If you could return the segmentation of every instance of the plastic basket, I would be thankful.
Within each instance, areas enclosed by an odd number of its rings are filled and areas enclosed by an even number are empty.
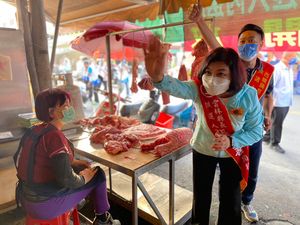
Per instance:
[[[155,125],[160,127],[167,128],[173,128],[173,126],[174,116],[168,114],[163,112],[160,112],[158,117],[155,123]]]

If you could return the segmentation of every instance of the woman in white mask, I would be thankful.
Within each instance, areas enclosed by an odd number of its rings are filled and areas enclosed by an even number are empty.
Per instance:
[[[192,99],[195,105],[198,118],[193,136],[191,140],[191,145],[193,149],[193,183],[194,194],[192,218],[192,224],[208,225],[210,212],[212,188],[216,167],[219,163],[220,171],[220,183],[218,225],[241,225],[241,191],[247,186],[248,168],[249,168],[248,147],[262,138],[263,130],[263,119],[262,108],[258,100],[256,90],[245,83],[246,79],[246,74],[238,55],[233,49],[220,47],[212,51],[204,60],[198,76],[195,80],[183,81],[164,75],[164,66],[166,62],[169,48],[169,44],[162,44],[158,38],[155,38],[150,41],[148,49],[145,49],[145,63],[147,72],[152,79],[156,88],[167,92],[174,96],[186,99]]]

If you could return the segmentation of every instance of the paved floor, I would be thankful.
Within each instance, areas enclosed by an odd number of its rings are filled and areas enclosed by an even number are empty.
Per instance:
[[[283,127],[283,135],[281,144],[286,150],[286,154],[281,154],[270,149],[268,145],[264,145],[259,174],[259,179],[253,204],[258,213],[260,220],[256,225],[300,225],[300,153],[299,149],[300,143],[300,96],[295,96],[294,106],[290,110]],[[182,187],[192,190],[192,170],[191,155],[189,155],[176,162],[176,183]],[[24,214],[17,210],[13,210],[0,215],[0,225],[19,225],[23,224],[23,219]],[[211,225],[215,223],[218,207],[217,195],[218,191],[217,183],[217,179],[215,179],[212,208],[211,209]],[[152,172],[166,178],[168,177],[168,165],[166,164],[152,171]],[[125,218],[122,224],[131,224],[122,210],[117,209],[116,214],[120,213],[121,218]],[[249,225],[247,221],[243,220],[243,225]],[[143,224],[148,224],[143,221],[140,222]],[[116,218],[120,216],[114,214]]]

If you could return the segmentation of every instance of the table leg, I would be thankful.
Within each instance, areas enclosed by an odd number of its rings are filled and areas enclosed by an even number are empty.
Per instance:
[[[174,173],[175,166],[175,162],[172,158],[170,161],[169,159],[169,224],[172,225],[174,224],[174,178],[175,180],[174,176],[175,172]]]
[[[109,168],[109,185],[110,191],[109,192],[111,196],[112,194],[112,175],[111,168]]]
[[[138,223],[138,209],[137,192],[137,177],[135,173],[132,178],[132,223],[133,225],[137,225]]]

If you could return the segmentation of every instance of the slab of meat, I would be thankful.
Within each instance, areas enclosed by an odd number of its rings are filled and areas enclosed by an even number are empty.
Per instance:
[[[138,137],[141,141],[144,140],[154,139],[157,138],[166,133],[166,131],[158,127],[151,124],[142,124],[135,126],[124,130],[124,134],[133,134]]]
[[[132,126],[139,125],[141,122],[138,120],[133,118],[127,117],[123,117],[115,115],[106,115],[108,116],[90,118],[86,118],[81,120],[80,123],[83,126],[95,127],[98,126],[110,126],[115,127],[118,129],[124,129],[128,128]]]
[[[114,140],[110,140],[112,141],[105,142],[104,147],[105,150],[110,154],[111,154],[115,155],[121,152],[128,151],[129,147],[128,149],[127,144],[128,143],[116,141]]]
[[[147,144],[143,144],[141,147],[141,151],[146,152],[154,150],[156,146],[167,143],[168,142],[170,141],[167,138],[163,137],[164,138],[160,138],[156,140],[153,142]]]
[[[144,144],[141,146],[141,150],[145,152],[146,151],[151,151],[156,155],[161,157],[173,151],[177,150],[181,147],[185,146],[189,143],[193,133],[191,129],[187,128],[179,128],[171,131],[167,133],[165,137],[158,139],[153,142],[148,144]]]
[[[128,148],[135,147],[139,146],[140,142],[138,138],[138,137],[133,134],[126,134],[118,133],[112,134],[114,133],[110,133],[105,135],[105,142],[108,141],[113,140],[121,142],[125,141],[128,142]]]
[[[137,147],[139,144],[140,143],[138,138],[134,135],[130,134],[106,134],[105,137],[104,149],[109,153],[114,155],[119,153],[120,152],[128,151],[129,149],[133,147]]]
[[[122,131],[114,127],[108,126],[99,126],[95,128],[90,137],[90,141],[93,143],[98,144],[102,144],[104,143],[106,134],[118,134],[122,132]]]

